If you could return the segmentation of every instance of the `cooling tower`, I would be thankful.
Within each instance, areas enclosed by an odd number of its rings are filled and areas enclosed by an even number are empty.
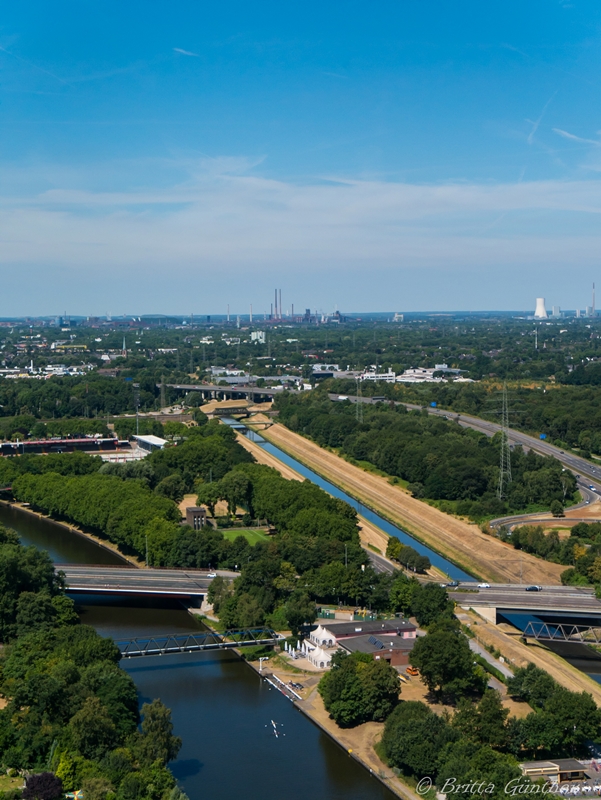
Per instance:
[[[545,306],[545,298],[536,298],[536,309],[534,313],[534,319],[547,319],[548,315]]]

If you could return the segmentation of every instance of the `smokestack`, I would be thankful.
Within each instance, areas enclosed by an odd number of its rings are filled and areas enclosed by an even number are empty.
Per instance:
[[[270,319],[273,319],[273,310],[274,312],[273,302],[271,305]]]
[[[592,294],[592,315],[594,318],[595,314],[595,284],[593,281]]]
[[[280,319],[282,319],[282,307],[281,292],[281,288],[279,291],[279,311]]]
[[[536,309],[534,313],[534,319],[547,319],[548,317],[547,312],[545,306],[545,298],[536,298]]]
[[[292,304],[291,307],[291,317],[294,318],[294,304]]]
[[[228,303],[227,308],[227,321],[229,324],[230,320],[230,307]]]
[[[250,304],[250,324],[252,324],[253,320],[252,304]]]
[[[278,293],[276,288],[275,291],[275,303],[274,307],[275,311],[275,319],[279,318],[278,317]]]

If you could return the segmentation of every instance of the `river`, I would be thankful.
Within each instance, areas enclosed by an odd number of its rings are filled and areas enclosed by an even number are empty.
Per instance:
[[[210,800],[264,800],[283,796],[290,800],[393,800],[394,796],[279,693],[267,684],[235,654],[214,652],[125,660],[120,663],[136,682],[141,704],[158,696],[173,712],[174,732],[184,740],[179,756],[170,766],[179,783],[192,800],[203,798]],[[143,600],[78,596],[81,619],[102,634],[120,638],[139,635],[193,631],[200,627],[185,609],[175,601]],[[56,563],[119,564],[119,556],[69,530],[24,512],[0,506],[0,522],[17,530],[23,543],[46,549]],[[270,720],[275,720],[285,735],[275,739]]]

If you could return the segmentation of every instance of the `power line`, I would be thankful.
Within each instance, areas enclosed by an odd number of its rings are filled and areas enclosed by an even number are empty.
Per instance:
[[[507,386],[504,382],[502,396],[501,429],[500,458],[498,490],[497,493],[499,499],[502,499],[505,495],[508,484],[512,481],[511,468],[511,454],[509,440],[508,405],[507,398]]]

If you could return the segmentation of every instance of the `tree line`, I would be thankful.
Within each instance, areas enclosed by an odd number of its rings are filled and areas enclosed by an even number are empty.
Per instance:
[[[506,497],[501,500],[497,497],[500,437],[489,437],[445,419],[428,415],[426,411],[407,411],[404,406],[377,405],[364,407],[364,421],[357,420],[355,406],[349,402],[333,402],[322,391],[299,396],[287,394],[278,397],[276,401],[280,421],[294,431],[309,436],[320,445],[339,449],[341,453],[360,463],[367,462],[391,476],[405,480],[413,496],[437,502],[441,509],[479,521],[487,517],[522,512],[539,507],[549,507],[554,500],[563,505],[572,501],[576,488],[576,480],[572,474],[563,470],[560,461],[516,448],[512,451],[512,481],[507,488]]]
[[[4,770],[34,773],[28,778],[23,798],[57,800],[67,791],[83,790],[87,800],[130,800],[143,797],[152,800],[186,800],[166,766],[179,752],[181,741],[173,736],[170,712],[158,699],[143,705],[140,719],[136,689],[131,678],[119,668],[120,652],[112,640],[99,636],[92,628],[80,624],[72,601],[65,596],[62,576],[56,573],[47,553],[21,545],[15,532],[0,526],[0,640],[5,644],[0,654],[0,693],[7,703],[0,711],[0,763]],[[21,790],[3,792],[5,800],[21,798]]]
[[[204,481],[224,476],[235,464],[251,460],[250,454],[237,443],[231,430],[216,422],[190,429],[189,438],[176,447],[154,452],[141,461],[122,464],[103,463],[100,459],[79,453],[44,456],[24,456],[0,461],[0,484],[12,486],[14,497],[57,519],[63,519],[86,528],[116,544],[126,553],[144,557],[148,547],[156,566],[178,565],[178,537],[190,534],[180,528],[181,514],[175,501]]]

